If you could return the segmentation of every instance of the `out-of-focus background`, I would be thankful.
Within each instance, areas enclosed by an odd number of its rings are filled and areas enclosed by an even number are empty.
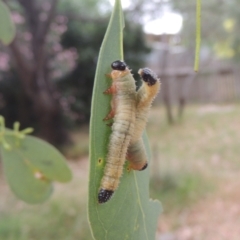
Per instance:
[[[125,16],[124,49],[125,59],[137,78],[137,70],[143,66],[151,67],[161,78],[162,88],[152,108],[147,129],[152,151],[150,197],[159,199],[163,203],[164,213],[160,216],[156,240],[179,240],[202,239],[206,240],[227,239],[236,240],[240,239],[240,124],[240,72],[239,68],[240,50],[240,10],[238,0],[202,0],[202,45],[200,53],[200,71],[196,74],[193,69],[195,46],[195,1],[159,0],[122,0]],[[22,128],[31,126],[35,128],[35,134],[57,146],[66,155],[74,175],[73,181],[66,185],[56,185],[54,194],[46,203],[35,206],[28,205],[15,198],[9,189],[1,172],[0,179],[0,240],[44,240],[52,239],[87,240],[92,239],[87,221],[86,205],[87,201],[89,120],[91,99],[94,76],[99,50],[108,22],[112,8],[113,0],[6,0],[17,28],[16,39],[7,47],[0,44],[0,114],[4,116],[8,127],[11,127],[14,121],[20,121]]]

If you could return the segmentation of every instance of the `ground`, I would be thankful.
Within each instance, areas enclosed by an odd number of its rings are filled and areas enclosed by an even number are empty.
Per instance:
[[[177,131],[174,131],[175,137],[171,137],[165,145],[173,145],[175,162],[171,167],[172,171],[178,160],[180,165],[185,163],[190,166],[192,172],[200,177],[204,189],[195,194],[198,195],[190,201],[187,198],[184,204],[178,207],[174,206],[170,209],[166,209],[166,212],[161,215],[159,222],[157,240],[225,240],[229,239],[234,240],[240,240],[240,162],[240,150],[239,146],[240,134],[240,115],[239,106],[219,106],[211,105],[189,110],[187,119],[183,120],[181,128],[187,128],[183,131],[177,127]],[[188,135],[193,143],[191,148],[186,139],[181,142],[179,140],[184,138],[182,134]],[[182,148],[189,153],[183,153],[185,160],[181,157],[181,150],[176,150]],[[192,192],[197,191],[198,185],[196,185]],[[178,166],[177,169],[184,169],[184,166]],[[190,135],[196,135],[193,140]],[[166,137],[170,135],[169,131]],[[193,156],[190,152],[194,152]],[[187,196],[191,198],[191,194]]]
[[[173,228],[173,222],[177,220],[168,216],[162,215],[159,221],[159,234],[157,239],[162,240],[213,240],[217,239],[225,240],[229,239],[234,240],[240,240],[240,194],[237,190],[240,186],[240,182],[234,183],[230,181],[229,183],[222,187],[222,188],[219,192],[200,200],[190,208],[186,208],[177,215],[178,226]]]
[[[159,199],[162,203],[164,211],[159,219],[156,240],[240,240],[240,145],[240,109],[238,104],[219,106],[214,105],[198,106],[189,106],[186,110],[183,119],[176,122],[172,127],[165,122],[165,112],[163,107],[156,107],[152,110],[147,130],[152,150],[153,159],[150,165],[151,174],[150,197]],[[2,178],[0,184],[0,240],[48,240],[52,239],[87,240],[92,239],[88,226],[86,209],[87,205],[88,159],[86,155],[87,149],[87,139],[86,130],[73,135],[77,145],[68,151],[67,155],[70,159],[69,164],[73,171],[73,181],[68,184],[55,184],[55,190],[50,200],[41,205],[30,206],[16,199]]]

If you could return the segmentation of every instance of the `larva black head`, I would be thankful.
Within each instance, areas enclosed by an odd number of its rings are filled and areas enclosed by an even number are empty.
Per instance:
[[[140,69],[138,72],[143,80],[144,81],[150,86],[154,85],[158,80],[159,80],[157,76],[151,69],[147,68],[142,68],[144,69]]]
[[[148,166],[148,163],[146,163],[142,168],[142,169],[139,170],[141,171],[145,170]]]
[[[115,70],[123,71],[126,70],[127,66],[125,62],[118,60],[116,61],[114,61],[111,65],[112,69]]]
[[[115,191],[110,190],[102,189],[101,188],[98,194],[98,202],[100,203],[104,203],[108,201],[112,196],[114,192]]]

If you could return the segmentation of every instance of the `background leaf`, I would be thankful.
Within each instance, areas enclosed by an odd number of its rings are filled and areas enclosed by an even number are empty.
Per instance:
[[[15,31],[15,26],[11,18],[11,14],[8,8],[5,3],[0,0],[0,41],[1,41],[6,45],[10,44],[14,38],[16,30]]]
[[[89,202],[88,207],[90,223],[94,237],[99,240],[108,239],[120,240],[127,239],[146,240],[155,238],[157,219],[160,212],[160,206],[159,202],[149,200],[149,167],[147,170],[140,172],[135,171],[127,172],[125,163],[124,173],[121,179],[120,185],[110,201],[104,204],[98,204],[97,200],[97,196],[104,169],[104,164],[98,162],[98,159],[104,159],[107,153],[107,147],[111,130],[102,120],[108,112],[110,108],[110,97],[103,94],[103,91],[110,85],[110,81],[104,75],[111,71],[110,65],[114,60],[123,59],[122,39],[123,23],[123,16],[120,1],[115,1],[115,5],[106,34],[103,41],[99,56],[95,79],[93,95],[90,130],[90,156],[91,160],[90,164],[89,197]],[[144,140],[147,151],[150,160],[150,153],[147,139],[145,134]]]
[[[31,136],[25,136],[25,138],[21,140],[16,139],[14,136],[7,136],[6,139],[7,143],[11,146],[11,150],[7,150],[1,146],[2,159],[3,161],[4,172],[8,182],[13,192],[21,199],[29,203],[38,203],[42,202],[48,198],[52,191],[52,181],[66,182],[71,180],[71,172],[66,163],[64,156],[56,149],[51,145],[46,142]]]

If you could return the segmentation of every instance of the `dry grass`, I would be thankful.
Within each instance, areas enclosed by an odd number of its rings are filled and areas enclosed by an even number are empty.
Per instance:
[[[239,239],[240,208],[239,204],[240,198],[240,194],[237,190],[240,184],[240,144],[240,110],[238,105],[232,106],[216,106],[215,105],[202,107],[193,106],[188,108],[183,120],[171,127],[162,121],[158,123],[159,119],[164,119],[164,114],[163,109],[153,109],[148,130],[152,147],[153,145],[154,159],[154,167],[153,176],[159,180],[158,187],[159,197],[163,204],[165,211],[162,215],[159,222],[159,232],[158,239],[180,240],[201,239],[205,240],[226,239]]]

